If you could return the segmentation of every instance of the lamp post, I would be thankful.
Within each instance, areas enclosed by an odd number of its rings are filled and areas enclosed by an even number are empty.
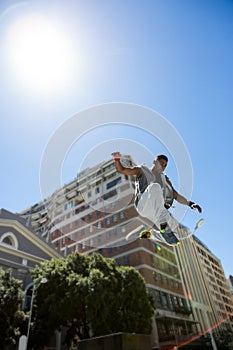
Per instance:
[[[195,232],[196,232],[198,228],[202,227],[205,222],[206,221],[202,218],[198,220],[194,228],[189,234],[184,236],[185,237],[180,237],[180,240],[185,240],[191,236],[193,236]],[[188,230],[190,230],[187,227],[183,226],[185,228]]]
[[[27,350],[28,345],[29,333],[30,333],[31,321],[32,316],[33,304],[35,292],[39,287],[42,284],[47,283],[47,278],[42,278],[37,286],[36,285],[34,282],[33,286],[31,299],[30,306],[30,310],[28,323],[27,332],[26,340],[24,350]]]

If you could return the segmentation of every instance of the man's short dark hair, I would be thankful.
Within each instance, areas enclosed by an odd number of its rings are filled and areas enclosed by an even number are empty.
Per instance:
[[[168,162],[168,157],[166,155],[161,154],[157,155],[157,158],[155,159],[159,160],[163,159],[164,160],[167,162]]]

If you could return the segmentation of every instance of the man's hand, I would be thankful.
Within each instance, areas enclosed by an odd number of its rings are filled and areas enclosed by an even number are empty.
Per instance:
[[[192,209],[196,210],[194,209],[198,210],[199,213],[203,212],[202,211],[202,209],[198,204],[190,202],[193,204],[190,205],[191,209]]]
[[[112,158],[120,158],[121,157],[121,153],[117,151],[115,153],[114,151],[111,155],[114,157]]]

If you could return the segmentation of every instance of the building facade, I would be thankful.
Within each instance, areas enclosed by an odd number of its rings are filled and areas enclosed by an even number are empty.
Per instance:
[[[230,286],[231,293],[233,296],[233,277],[231,274],[228,279],[229,286]]]
[[[61,256],[53,247],[52,245],[49,245],[31,229],[23,218],[4,209],[0,209],[0,266],[4,269],[11,268],[13,277],[14,277],[23,281],[23,288],[26,288],[27,284],[31,282],[30,271],[32,269],[38,264],[45,260],[48,260],[52,258],[57,258]]]
[[[217,341],[223,334],[232,333],[233,329],[232,324],[233,301],[229,286],[226,279],[220,260],[195,236],[190,236],[190,231],[186,228],[181,228],[182,244],[182,249],[177,250],[177,258],[178,258],[181,275],[183,275],[184,285],[194,317],[199,320],[198,328],[201,335],[209,333],[213,344],[216,338]]]
[[[109,160],[89,169],[80,172],[75,179],[43,201],[23,211],[19,214],[30,222],[34,230],[43,237],[65,256],[74,252],[89,253],[96,251],[107,257],[114,258],[119,265],[128,265],[133,266],[143,275],[147,286],[155,297],[156,311],[153,323],[153,330],[152,339],[153,349],[166,349],[191,339],[207,328],[200,318],[208,300],[207,296],[202,297],[195,288],[195,280],[192,285],[187,287],[187,280],[193,275],[193,271],[187,269],[187,274],[182,273],[182,261],[189,252],[185,252],[190,247],[183,243],[177,247],[163,246],[161,251],[156,250],[156,246],[149,240],[136,240],[137,230],[143,222],[143,218],[139,217],[134,206],[134,179],[116,172],[114,160]],[[124,156],[123,161],[127,167],[134,163],[130,156]],[[195,298],[196,304],[190,301],[190,290],[196,293]],[[126,235],[135,230],[135,234],[130,241],[126,241]],[[195,264],[194,269],[200,268]],[[197,275],[196,279],[202,277]]]

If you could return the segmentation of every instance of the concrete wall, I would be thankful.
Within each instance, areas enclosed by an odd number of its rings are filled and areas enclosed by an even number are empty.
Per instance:
[[[78,342],[77,350],[151,350],[151,340],[150,335],[133,334],[123,333],[117,333],[100,337],[83,340]]]

